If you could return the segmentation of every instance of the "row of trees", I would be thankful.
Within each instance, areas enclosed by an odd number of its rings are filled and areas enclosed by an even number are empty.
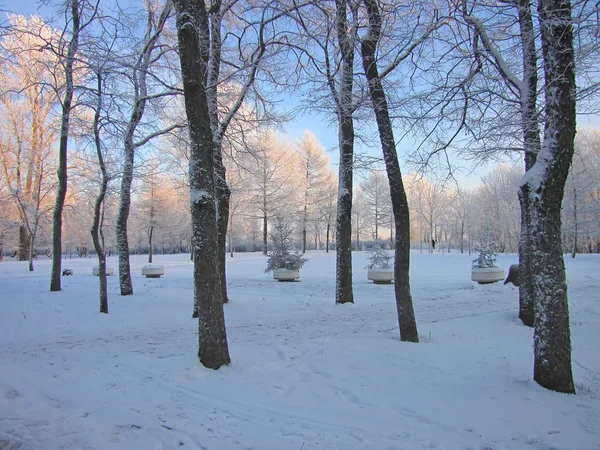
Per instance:
[[[411,189],[401,174],[396,138],[417,140],[409,157],[423,168],[445,164],[452,149],[479,160],[518,150],[524,155],[526,175],[521,178],[519,249],[521,263],[520,318],[536,330],[534,379],[548,388],[574,393],[571,373],[566,290],[561,248],[560,209],[574,148],[576,96],[582,109],[594,111],[597,82],[593,69],[597,56],[597,4],[560,0],[518,1],[499,4],[475,1],[390,2],[375,0],[339,0],[323,2],[180,0],[163,4],[148,1],[132,14],[123,9],[111,10],[88,0],[69,0],[60,12],[65,21],[58,30],[41,23],[36,28],[12,18],[3,47],[3,58],[17,66],[20,55],[31,55],[30,65],[45,68],[49,77],[22,80],[2,95],[11,101],[22,100],[32,88],[47,89],[58,147],[56,187],[53,215],[51,291],[59,291],[64,211],[68,203],[67,162],[85,154],[96,182],[92,234],[100,265],[101,311],[108,312],[102,225],[111,180],[120,179],[116,231],[121,295],[133,294],[129,265],[128,225],[136,167],[161,156],[157,139],[169,140],[188,164],[181,182],[189,188],[192,230],[194,265],[194,314],[199,316],[200,361],[213,369],[229,362],[222,303],[227,303],[225,252],[228,225],[235,215],[235,164],[261,174],[260,151],[268,125],[284,118],[273,102],[284,92],[294,90],[304,97],[303,108],[329,113],[338,126],[339,167],[335,199],[336,275],[336,303],[353,302],[352,279],[353,202],[355,169],[361,158],[355,151],[356,136],[380,146],[389,188],[395,253],[395,292],[401,340],[418,341],[409,280],[411,220],[407,195]],[[317,197],[331,197],[320,163],[298,160],[295,214],[300,225],[302,247],[306,248]],[[419,213],[419,240],[453,235],[440,210],[432,204]],[[515,232],[498,207],[499,236],[514,248]],[[379,236],[383,211],[377,203],[370,215],[375,216],[374,233]],[[30,45],[10,47],[12,36],[32,38]],[[262,203],[263,234],[272,205]],[[6,177],[24,179],[20,163]],[[42,189],[31,189],[32,194],[44,210]],[[20,142],[13,134],[8,145],[18,155]],[[15,181],[7,184],[12,194],[25,190]],[[426,196],[418,188],[417,205],[426,204]],[[158,216],[151,200],[149,214],[151,223]],[[25,226],[31,239],[37,224]],[[69,143],[76,143],[79,151],[68,153]],[[45,167],[46,158],[31,164]],[[575,85],[575,66],[581,83]],[[169,25],[174,14],[176,31]],[[583,197],[573,196],[576,206]]]
[[[228,180],[231,191],[227,246],[231,254],[237,251],[267,251],[264,233],[275,214],[284,214],[291,223],[295,223],[295,239],[299,250],[333,248],[337,182],[325,153],[313,134],[306,130],[302,140],[294,144],[271,132],[261,138],[260,148],[236,155],[236,164],[226,158],[226,166],[230,167]],[[411,224],[411,246],[422,251],[433,252],[432,239],[436,242],[437,252],[454,251],[471,252],[476,244],[492,238],[500,252],[517,252],[519,236],[519,206],[517,194],[523,170],[503,163],[483,177],[476,188],[467,189],[450,180],[442,181],[412,174],[405,177]],[[190,237],[189,192],[177,172],[162,170],[159,164],[147,164],[147,169],[139,175],[133,195],[129,231],[132,253],[170,253],[189,252],[191,245]],[[577,136],[575,158],[567,183],[563,211],[563,251],[572,253],[599,252],[600,234],[600,132],[582,129]],[[364,249],[364,245],[374,240],[386,241],[393,248],[393,221],[388,180],[383,171],[370,171],[355,189],[353,209],[353,249]],[[77,179],[72,181],[64,219],[63,254],[68,258],[89,253],[93,245],[88,229],[93,220],[94,186],[76,172]],[[6,207],[3,216],[5,253],[19,253],[21,238],[18,216],[19,197],[8,195],[8,185],[3,183]],[[108,253],[116,252],[115,225],[118,201],[117,192],[109,192],[104,211],[104,237]],[[51,239],[50,207],[38,213],[37,252],[49,250]],[[297,170],[301,161],[318,169],[308,184]],[[53,200],[53,192],[49,192],[47,205]],[[50,182],[52,175],[50,171],[45,182]]]

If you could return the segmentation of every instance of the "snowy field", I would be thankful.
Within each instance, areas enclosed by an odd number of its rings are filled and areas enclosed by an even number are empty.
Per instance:
[[[72,268],[75,276],[63,277],[63,291],[49,293],[50,260],[38,260],[33,273],[27,272],[27,263],[0,262],[0,449],[121,449],[125,450],[192,449],[276,449],[307,450],[330,449],[497,449],[575,450],[600,449],[600,255],[578,255],[576,259],[566,258],[570,302],[574,376],[578,393],[575,397],[546,391],[532,381],[532,331],[519,323],[517,316],[517,289],[500,283],[482,286],[470,282],[470,257],[465,254],[413,254],[411,270],[412,289],[421,344],[400,343],[392,285],[374,285],[366,280],[366,253],[353,255],[355,305],[334,305],[335,253],[311,252],[299,283],[278,283],[263,273],[265,258],[258,254],[238,254],[228,260],[230,303],[224,307],[232,364],[215,372],[202,367],[197,360],[197,321],[192,320],[192,265],[187,255],[155,256],[155,262],[165,266],[166,276],[148,280],[139,273],[146,257],[132,256],[135,296],[119,297],[117,277],[109,277],[109,316],[98,313],[98,280],[90,274],[96,259],[65,260],[62,267]],[[498,262],[504,267],[516,262],[516,255],[499,255]],[[114,256],[108,264],[117,267]]]

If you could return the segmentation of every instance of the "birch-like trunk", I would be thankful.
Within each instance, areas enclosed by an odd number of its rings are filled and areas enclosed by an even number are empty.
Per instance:
[[[72,34],[68,46],[64,70],[65,78],[65,92],[62,105],[59,149],[58,188],[53,212],[52,253],[52,263],[50,291],[61,291],[62,236],[62,217],[67,191],[67,157],[70,116],[74,91],[73,75],[75,58],[78,49],[80,26],[79,0],[70,0],[69,2],[72,30]]]
[[[378,71],[376,56],[377,46],[381,31],[381,18],[376,0],[363,0],[368,12],[369,28],[367,34],[361,42],[362,60],[368,84],[368,90],[375,114],[389,182],[396,236],[395,241],[394,286],[401,341],[418,342],[418,334],[410,287],[409,275],[410,257],[410,218],[407,198],[403,183],[397,155],[394,136],[385,93]]]

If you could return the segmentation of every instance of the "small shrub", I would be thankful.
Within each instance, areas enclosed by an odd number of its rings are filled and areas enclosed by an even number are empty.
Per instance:
[[[497,267],[495,263],[496,263],[496,246],[494,242],[489,244],[485,244],[475,248],[475,249],[479,254],[477,258],[473,260],[472,268],[493,268]]]
[[[371,255],[369,258],[369,263],[366,268],[391,268],[392,266],[393,256],[389,254],[381,247],[379,243],[375,243],[369,251]]]
[[[309,260],[298,253],[290,253],[290,249],[293,243],[292,236],[293,232],[289,225],[283,221],[283,218],[280,214],[275,217],[275,223],[270,237],[273,243],[273,249],[269,254],[269,258],[267,262],[267,267],[264,273],[269,273],[274,270],[284,268],[291,271],[297,271]]]

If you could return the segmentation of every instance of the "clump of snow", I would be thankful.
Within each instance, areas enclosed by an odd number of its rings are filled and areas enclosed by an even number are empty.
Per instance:
[[[135,255],[130,258],[135,296],[120,297],[117,277],[108,278],[110,315],[97,313],[98,282],[91,274],[94,259],[72,259],[68,264],[80,276],[64,277],[61,292],[48,292],[51,260],[38,259],[36,271],[29,273],[26,264],[8,260],[0,263],[0,447],[36,449],[203,449],[398,449],[593,450],[600,441],[600,360],[597,346],[600,341],[599,254],[565,258],[569,288],[574,374],[578,395],[565,395],[547,391],[532,381],[532,331],[517,320],[518,289],[500,285],[473,285],[462,272],[471,257],[466,254],[411,254],[411,291],[423,343],[400,343],[394,292],[387,286],[373,285],[354,273],[354,307],[335,306],[335,253],[308,252],[312,262],[303,269],[303,284],[274,283],[263,273],[264,255],[239,253],[227,264],[229,302],[225,307],[232,365],[215,371],[201,367],[197,358],[197,321],[189,318],[193,299],[192,264],[187,254],[160,257],[170,277],[148,281],[139,272],[147,257]],[[368,261],[366,252],[354,252],[352,265],[361,271]],[[497,259],[503,267],[517,262],[517,256],[500,254]],[[116,257],[107,257],[107,264],[116,265]]]
[[[201,189],[190,189],[190,200],[191,204],[195,204],[203,201],[208,198],[211,198],[212,196],[208,191]]]

